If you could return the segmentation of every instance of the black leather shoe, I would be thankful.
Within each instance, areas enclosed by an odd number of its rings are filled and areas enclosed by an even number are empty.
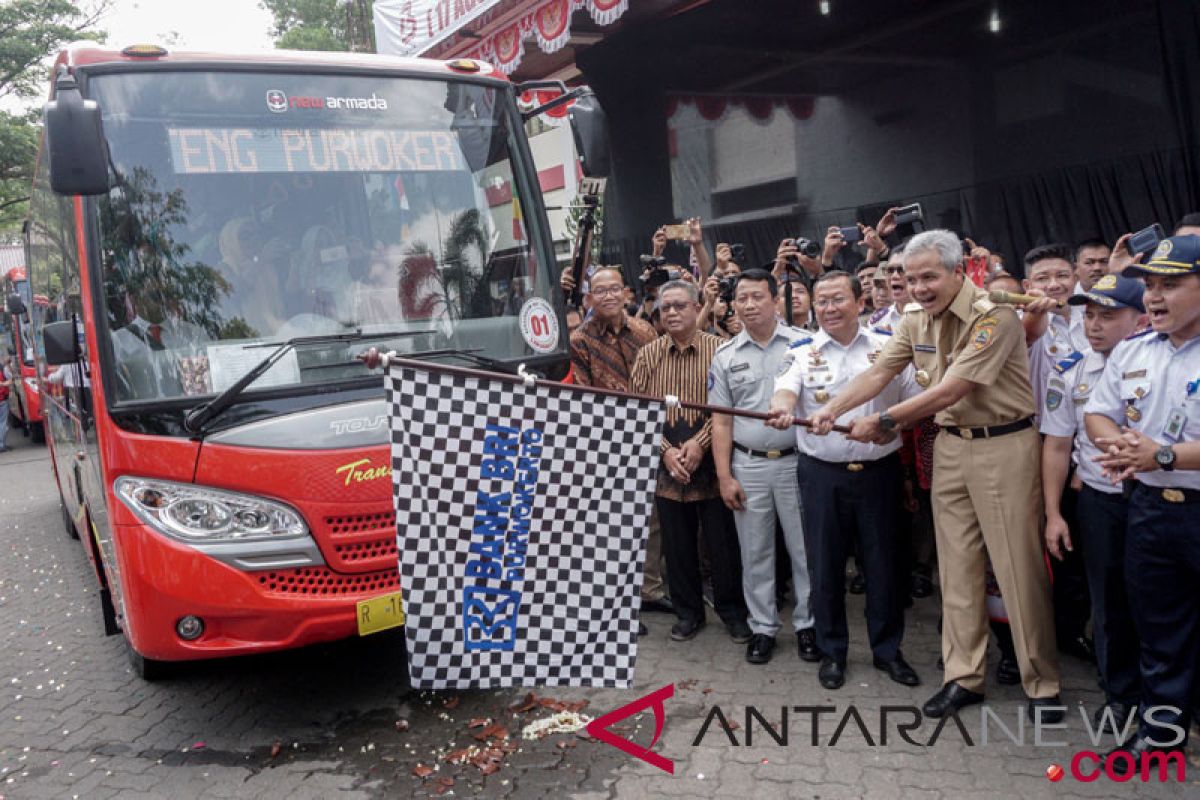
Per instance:
[[[896,657],[891,661],[878,658],[873,659],[875,668],[886,672],[893,681],[908,686],[918,686],[921,680],[915,671],[905,660],[901,654],[897,653]]]
[[[680,641],[687,641],[693,639],[705,625],[703,618],[698,620],[688,619],[680,621],[673,626],[670,633],[671,640]]]
[[[1027,715],[1030,721],[1036,722],[1038,708],[1041,709],[1040,717],[1043,722],[1050,724],[1055,724],[1060,722],[1065,718],[1066,708],[1062,703],[1059,695],[1046,698],[1029,698],[1027,705]]]
[[[926,598],[932,595],[933,591],[933,586],[930,577],[920,574],[916,574],[911,577],[910,593],[913,598]]]
[[[1092,640],[1085,636],[1082,635],[1061,641],[1060,640],[1059,647],[1060,651],[1068,654],[1088,663],[1092,664],[1096,663],[1096,657],[1094,647]]]
[[[1097,731],[1102,733],[1107,730],[1115,736],[1122,733],[1135,709],[1135,705],[1117,701],[1107,703],[1096,710],[1093,719]],[[1109,725],[1107,719],[1111,716],[1113,726]]]
[[[675,613],[675,607],[669,598],[664,597],[656,600],[642,601],[641,608],[641,612],[662,613]]]
[[[967,690],[952,680],[925,703],[922,708],[923,714],[928,717],[939,718],[973,704],[981,703],[984,698],[983,694]]]
[[[836,690],[842,687],[845,681],[845,664],[837,661],[832,658],[827,657],[822,659],[820,666],[818,675],[820,684],[825,688],[829,690]]]
[[[747,623],[743,620],[737,620],[732,623],[728,624],[727,627],[730,637],[735,643],[744,644],[750,641],[754,635]]]
[[[637,634],[638,638],[648,635],[649,631],[647,627],[643,623],[639,622]]]
[[[810,663],[815,663],[821,660],[821,654],[816,644],[815,630],[812,628],[805,628],[796,632],[797,638],[798,653],[801,660]]]
[[[1002,685],[1018,685],[1021,681],[1021,676],[1018,662],[1014,659],[1007,658],[1002,656],[998,665],[996,673],[997,682]]]
[[[1112,768],[1114,774],[1123,778],[1131,771],[1135,771],[1141,768],[1143,755],[1156,752],[1161,753],[1179,753],[1181,759],[1186,764],[1186,755],[1178,746],[1172,747],[1161,746],[1152,744],[1149,740],[1137,735],[1124,746],[1116,748],[1105,756],[1104,763]],[[1114,759],[1110,757],[1119,752],[1129,753],[1130,759]]]
[[[776,641],[774,637],[763,634],[754,634],[749,643],[746,655],[746,660],[752,664],[765,664],[769,662],[771,658],[776,645]]]
[[[858,595],[864,594],[866,590],[866,582],[864,577],[860,574],[855,574],[848,584],[848,589],[851,594]]]

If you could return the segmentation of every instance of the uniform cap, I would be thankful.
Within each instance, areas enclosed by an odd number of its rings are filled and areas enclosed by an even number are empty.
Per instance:
[[[1133,308],[1140,312],[1144,312],[1143,296],[1144,286],[1142,282],[1130,277],[1107,274],[1099,279],[1089,291],[1074,295],[1066,301],[1071,305],[1083,305],[1090,302],[1109,308]]]

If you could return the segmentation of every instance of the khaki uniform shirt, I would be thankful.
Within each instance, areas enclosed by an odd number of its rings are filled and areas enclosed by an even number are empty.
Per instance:
[[[978,385],[966,397],[935,415],[935,421],[942,426],[978,427],[999,425],[1031,417],[1037,412],[1032,393],[1024,330],[1014,308],[996,305],[987,299],[987,292],[965,279],[963,286],[948,308],[935,318],[916,303],[907,305],[903,318],[877,360],[879,366],[898,372],[910,363],[916,368],[917,382],[934,387],[947,375],[967,380]]]

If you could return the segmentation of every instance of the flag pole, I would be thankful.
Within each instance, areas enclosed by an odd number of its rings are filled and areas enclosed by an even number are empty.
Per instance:
[[[404,358],[392,352],[380,353],[377,348],[372,347],[357,356],[368,368],[398,366],[429,371],[438,371],[462,377],[480,378],[514,384],[530,385],[534,383],[577,392],[585,392],[599,395],[635,399],[655,403],[671,404],[663,397],[567,383],[534,377],[530,375],[516,375]],[[675,404],[685,409],[767,421],[768,413],[749,411],[728,407],[688,402],[677,400]],[[812,427],[811,421],[807,419],[795,419],[793,426]],[[834,424],[832,431],[845,434],[850,432],[850,427]]]

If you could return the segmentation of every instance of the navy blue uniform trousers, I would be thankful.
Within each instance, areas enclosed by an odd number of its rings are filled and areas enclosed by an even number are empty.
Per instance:
[[[824,655],[845,664],[849,644],[845,604],[845,565],[856,537],[861,544],[861,571],[865,578],[869,641],[875,657],[890,661],[897,657],[904,627],[904,605],[897,566],[908,540],[901,541],[900,516],[903,475],[899,455],[894,453],[874,462],[861,462],[863,468],[857,471],[802,455],[797,463],[803,510],[804,534],[811,584],[811,600],[818,646]]]
[[[1154,728],[1143,722],[1141,733],[1160,741],[1171,736],[1161,726],[1164,721],[1179,725],[1186,733],[1195,696],[1200,657],[1200,494],[1193,491],[1186,502],[1171,502],[1163,498],[1163,490],[1137,484],[1130,497],[1126,551],[1126,579],[1135,625],[1141,641],[1142,709],[1165,705],[1170,711],[1159,710],[1153,715],[1160,727]]]

